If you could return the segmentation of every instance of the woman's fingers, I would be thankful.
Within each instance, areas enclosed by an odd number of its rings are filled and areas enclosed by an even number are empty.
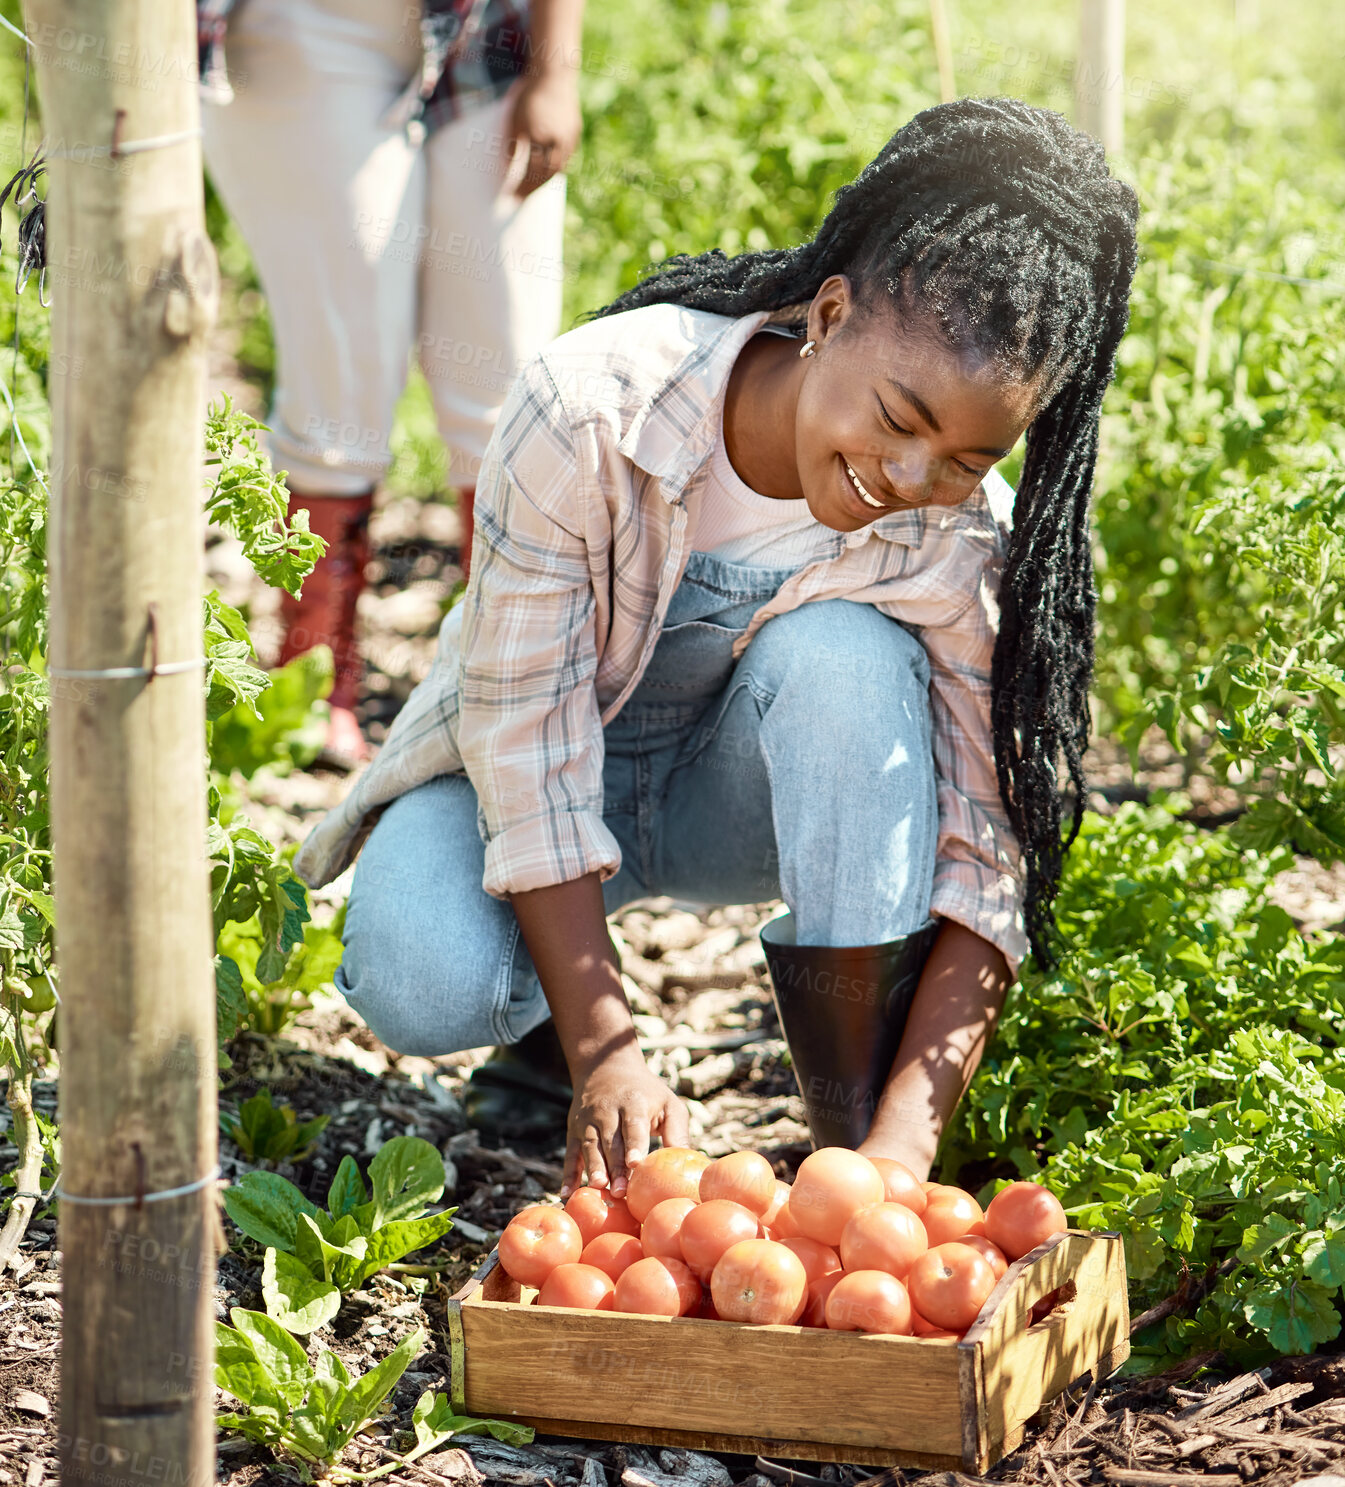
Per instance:
[[[685,1103],[670,1093],[663,1110],[660,1125],[661,1138],[665,1146],[685,1147],[690,1145],[689,1124],[689,1114]]]
[[[596,1187],[605,1187],[608,1182],[608,1172],[604,1152],[604,1143],[597,1127],[590,1123],[585,1129],[581,1141],[584,1171],[589,1184]]]
[[[627,1171],[634,1168],[648,1155],[652,1123],[648,1114],[643,1110],[623,1109],[621,1120],[621,1130],[625,1152]]]

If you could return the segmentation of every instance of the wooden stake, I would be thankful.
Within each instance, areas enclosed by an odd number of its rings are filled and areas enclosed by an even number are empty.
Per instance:
[[[216,1066],[207,861],[202,673],[199,665],[131,678],[81,674],[193,661],[201,655],[202,482],[205,340],[218,300],[217,264],[204,229],[195,18],[190,0],[27,0],[25,26],[34,44],[49,162],[47,237],[52,318],[51,769],[54,864],[61,972],[60,1079],[63,1168],[60,1219],[64,1305],[60,1450],[64,1483],[116,1487],[153,1481],[196,1487],[214,1484],[212,1297],[218,1227],[213,1181],[160,1201],[153,1194],[197,1183],[216,1165]]]
[[[938,70],[941,102],[953,101],[957,96],[950,32],[944,0],[930,0],[931,26]]]
[[[1120,154],[1124,146],[1125,58],[1125,0],[1080,0],[1080,42],[1075,78],[1076,125],[1101,142],[1108,155]]]

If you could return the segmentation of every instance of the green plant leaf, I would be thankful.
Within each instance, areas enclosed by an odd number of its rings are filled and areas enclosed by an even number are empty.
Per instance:
[[[310,1333],[331,1320],[340,1308],[340,1292],[336,1286],[314,1276],[293,1254],[268,1247],[263,1268],[262,1291],[267,1313],[288,1331],[302,1335]]]
[[[267,1370],[283,1403],[289,1408],[297,1407],[305,1396],[313,1372],[304,1349],[293,1336],[268,1315],[233,1307],[230,1313],[235,1329],[248,1339],[258,1360]]]
[[[369,1239],[356,1284],[361,1284],[369,1277],[389,1264],[434,1242],[451,1228],[454,1210],[415,1219],[395,1221],[378,1228]]]
[[[342,1158],[329,1187],[326,1201],[328,1212],[334,1220],[342,1218],[368,1199],[368,1193],[354,1158],[347,1152]]]
[[[1298,1279],[1276,1289],[1257,1290],[1244,1303],[1244,1313],[1253,1326],[1265,1334],[1277,1352],[1288,1355],[1302,1355],[1312,1353],[1317,1345],[1333,1340],[1341,1331],[1341,1317],[1326,1289],[1310,1280]]]
[[[220,1388],[247,1405],[269,1408],[278,1415],[284,1404],[283,1395],[278,1381],[257,1354],[250,1335],[216,1321],[215,1328],[216,1349],[215,1366],[215,1381]]]
[[[438,1200],[444,1189],[443,1160],[434,1146],[422,1138],[402,1136],[387,1141],[369,1164],[369,1180],[375,1207],[375,1228],[396,1220],[416,1218],[428,1204]]]
[[[316,1215],[319,1210],[292,1184],[277,1173],[248,1172],[224,1192],[223,1201],[228,1216],[240,1230],[259,1243],[292,1252],[298,1218],[300,1214]]]
[[[365,1421],[375,1415],[384,1398],[390,1393],[411,1362],[423,1350],[425,1332],[419,1326],[388,1355],[353,1384],[339,1407],[337,1420],[353,1435]]]
[[[402,1458],[407,1462],[414,1461],[455,1434],[487,1434],[504,1443],[519,1446],[531,1444],[535,1435],[533,1427],[495,1419],[480,1419],[454,1413],[446,1396],[427,1389],[417,1401],[412,1414],[412,1424],[417,1444]]]
[[[1305,1273],[1311,1280],[1326,1287],[1337,1288],[1345,1287],[1345,1230],[1333,1229],[1324,1235],[1309,1242],[1304,1248],[1302,1257]]]

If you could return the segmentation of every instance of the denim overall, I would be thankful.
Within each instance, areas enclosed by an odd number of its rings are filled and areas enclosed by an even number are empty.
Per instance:
[[[793,912],[800,945],[870,945],[911,934],[928,922],[938,831],[936,784],[932,756],[928,658],[918,638],[870,606],[839,599],[812,602],[766,621],[736,661],[732,644],[793,571],[741,565],[693,553],[669,607],[649,664],[622,710],[604,729],[604,821],[621,847],[622,867],[602,886],[608,914],[637,898],[662,894],[698,904],[756,903],[782,897]],[[517,1040],[550,1014],[511,905],[485,893],[475,790],[465,773],[438,777],[396,799],[377,823],[359,859],[349,901],[337,987],[380,1038],[399,1052],[429,1056]]]

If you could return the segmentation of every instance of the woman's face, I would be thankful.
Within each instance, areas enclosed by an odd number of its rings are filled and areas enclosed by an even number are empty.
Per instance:
[[[836,275],[821,286],[810,307],[807,334],[815,343],[815,353],[804,359],[795,420],[796,455],[800,485],[814,518],[832,529],[851,532],[895,511],[958,505],[973,493],[988,470],[1009,452],[1036,413],[1036,387],[998,379],[980,359],[953,351],[935,334],[908,328],[883,303],[869,311],[858,306],[849,279]]]

